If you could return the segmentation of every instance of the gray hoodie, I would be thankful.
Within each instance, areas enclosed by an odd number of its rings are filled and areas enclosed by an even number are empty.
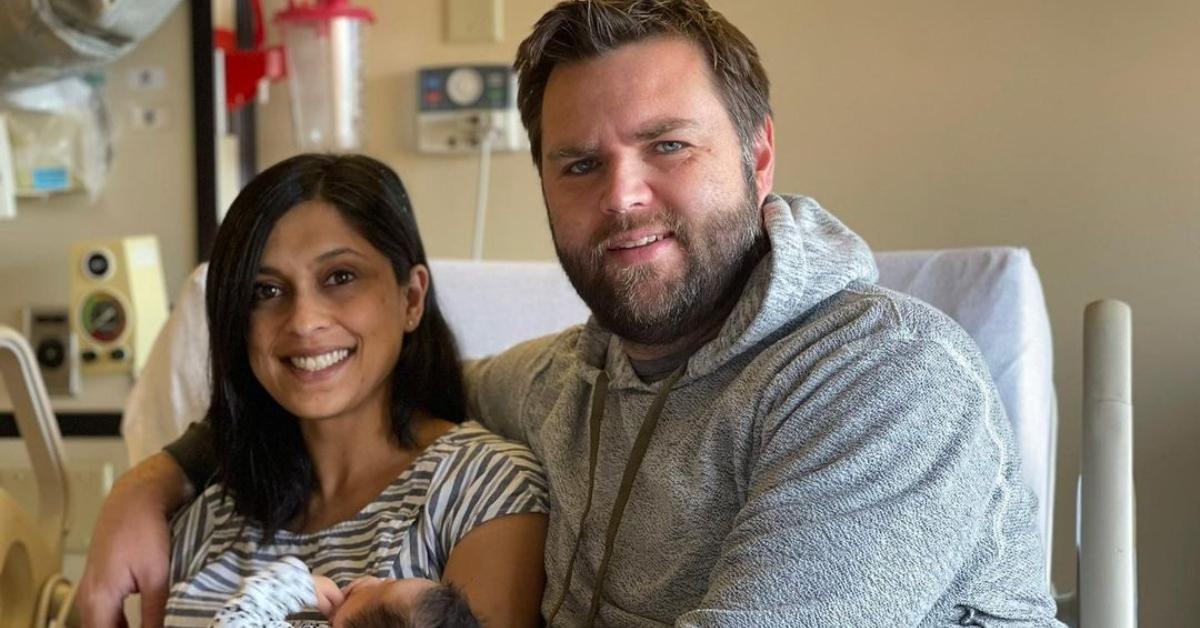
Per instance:
[[[921,301],[873,285],[878,273],[866,243],[809,198],[769,196],[763,208],[772,251],[757,267],[718,336],[695,352],[673,385],[621,518],[599,605],[598,626],[834,626],[1057,625],[1043,570],[1031,492],[1023,485],[1008,420],[973,340],[949,318]],[[552,624],[573,627],[586,623],[618,486],[638,432],[661,383],[646,384],[637,377],[616,338],[592,322],[525,344],[468,368],[471,410],[491,429],[529,444],[545,465],[551,488],[551,512],[546,542],[544,616],[564,601]],[[592,394],[601,370],[609,378],[590,510],[579,528],[588,496]],[[563,592],[577,541],[569,589]]]

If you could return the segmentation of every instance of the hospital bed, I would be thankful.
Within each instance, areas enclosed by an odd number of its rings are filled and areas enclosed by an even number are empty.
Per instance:
[[[1027,251],[1015,247],[879,253],[880,285],[925,299],[958,321],[978,343],[1004,402],[1022,458],[1023,477],[1039,500],[1038,528],[1047,551],[1046,579],[1052,540],[1057,419],[1049,324],[1040,281]],[[1084,443],[1076,543],[1079,551],[1079,592],[1059,597],[1059,617],[1069,625],[1095,628],[1136,625],[1136,593],[1133,505],[1130,382],[1130,314],[1127,306],[1113,300],[1091,304],[1085,314]],[[583,322],[589,315],[557,263],[433,260],[430,265],[442,307],[466,358],[478,357],[499,351],[515,343]],[[187,280],[172,314],[152,350],[147,365],[126,403],[122,429],[133,463],[156,451],[205,413],[209,396],[204,295],[205,266],[201,265]],[[52,422],[45,429],[57,433]]]
[[[0,379],[6,386],[13,406],[16,423],[28,451],[37,486],[38,504],[36,514],[30,516],[14,498],[0,489],[0,628],[27,628],[31,626],[78,625],[77,617],[71,617],[74,586],[61,575],[63,541],[66,529],[68,498],[67,476],[60,434],[34,355],[25,338],[9,327],[0,326]]]

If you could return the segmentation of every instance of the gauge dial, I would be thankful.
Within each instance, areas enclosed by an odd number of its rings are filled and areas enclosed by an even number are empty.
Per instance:
[[[446,91],[449,100],[458,106],[467,106],[476,103],[482,95],[484,87],[483,79],[479,71],[473,68],[461,67],[452,71],[447,78]]]
[[[125,308],[113,295],[103,292],[97,292],[88,296],[82,305],[82,323],[84,330],[90,337],[99,342],[108,343],[116,341],[125,331],[127,320]]]

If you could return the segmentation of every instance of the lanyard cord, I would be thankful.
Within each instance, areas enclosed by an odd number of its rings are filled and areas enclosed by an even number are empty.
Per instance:
[[[643,421],[624,471],[606,533],[604,549],[595,582],[589,613],[585,625],[589,627],[593,626],[598,613],[600,600],[611,557],[612,549],[634,481],[639,470],[670,391],[682,375],[687,366],[681,366],[662,385]],[[561,596],[547,620],[547,625],[551,625],[562,606],[570,587],[576,558],[593,497],[596,462],[598,455],[600,436],[600,427],[603,419],[608,382],[607,373],[601,372],[595,384],[590,419],[590,449],[588,497],[580,520],[579,531],[569,563],[567,576]]]
[[[643,422],[623,474],[620,486],[609,522],[605,540],[605,544],[592,598],[591,607],[586,624],[589,627],[593,626],[597,615],[601,596],[610,561],[613,545],[633,484],[670,391],[672,387],[684,372],[686,366],[682,366],[663,383]],[[598,439],[598,426],[592,429]],[[589,483],[594,483],[594,470]]]

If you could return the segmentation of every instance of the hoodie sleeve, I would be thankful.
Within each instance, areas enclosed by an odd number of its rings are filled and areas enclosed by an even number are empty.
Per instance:
[[[561,335],[539,338],[521,343],[500,354],[466,363],[464,369],[469,417],[477,420],[491,431],[511,440],[530,445],[530,426],[524,423],[523,410],[534,383],[549,366],[554,349],[561,340]]]
[[[1041,573],[1029,573],[1027,591],[987,591],[988,572],[969,578],[983,590],[961,590],[960,570],[1000,563],[1006,570],[1027,568],[1030,538],[1037,539],[1032,517],[1008,516],[1008,510],[1032,507],[1020,476],[1004,413],[983,364],[956,340],[916,339],[895,334],[889,338],[873,338],[842,347],[813,372],[794,375],[791,389],[762,411],[757,455],[751,464],[746,500],[723,544],[700,609],[681,615],[678,626],[918,625],[1057,626]]]

